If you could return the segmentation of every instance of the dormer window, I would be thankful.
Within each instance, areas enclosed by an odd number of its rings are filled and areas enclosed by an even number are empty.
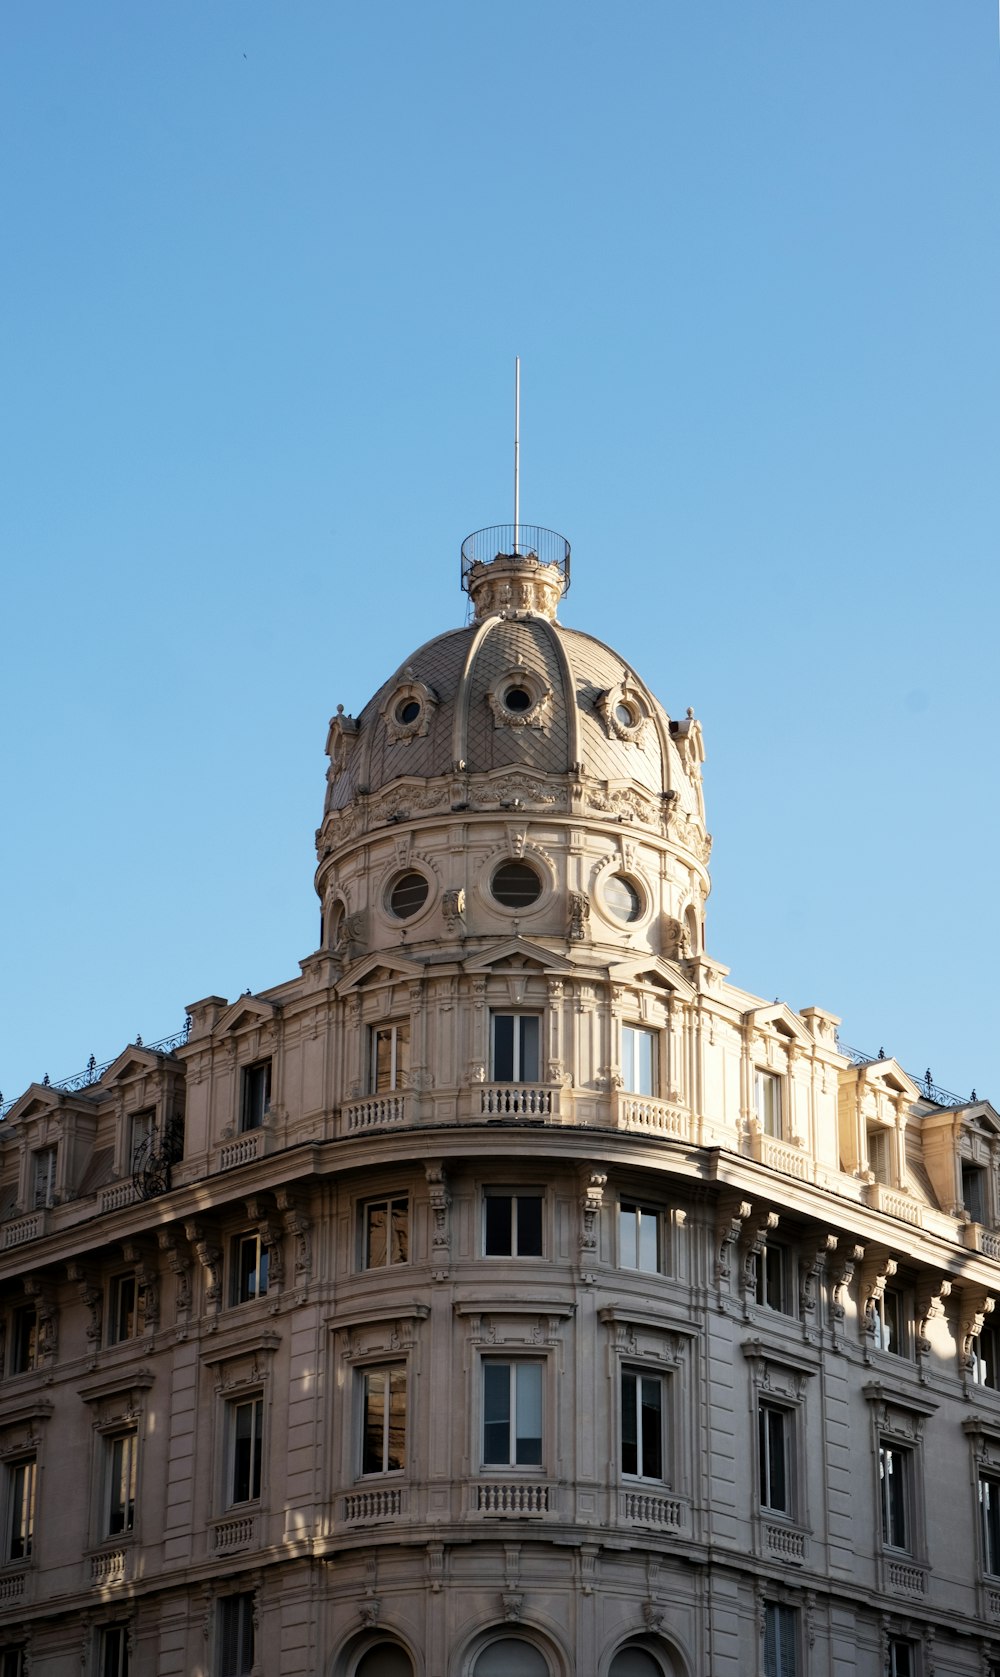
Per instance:
[[[50,1208],[55,1202],[57,1149],[52,1146],[35,1151],[32,1157],[32,1205],[34,1209]]]
[[[986,1172],[982,1167],[963,1161],[962,1168],[962,1199],[964,1208],[971,1221],[983,1225],[988,1222],[987,1205],[987,1189]]]
[[[876,1181],[891,1186],[890,1139],[889,1132],[884,1129],[869,1129],[867,1137],[868,1167]]]
[[[155,1122],[155,1114],[153,1110],[144,1110],[131,1115],[129,1119],[129,1169],[133,1173],[141,1169],[148,1159],[152,1150]]]
[[[270,1109],[272,1060],[266,1059],[246,1067],[243,1072],[241,1116],[240,1130],[250,1131],[261,1127]]]
[[[758,1068],[755,1072],[754,1096],[756,1117],[763,1134],[779,1139],[782,1135],[782,1121],[781,1080],[777,1075],[769,1071]]]

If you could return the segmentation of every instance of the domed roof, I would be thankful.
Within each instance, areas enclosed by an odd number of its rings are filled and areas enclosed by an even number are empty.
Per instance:
[[[592,636],[559,625],[553,613],[562,587],[552,585],[553,566],[537,566],[525,581],[524,562],[499,555],[495,561],[477,566],[470,588],[478,621],[436,637],[417,649],[378,690],[356,719],[338,713],[331,724],[327,813],[344,809],[361,793],[372,795],[400,779],[490,774],[511,769],[544,776],[580,776],[612,786],[632,785],[657,798],[666,793],[676,808],[700,820],[700,730],[691,717],[675,724],[623,657]],[[516,574],[516,589],[503,583]]]

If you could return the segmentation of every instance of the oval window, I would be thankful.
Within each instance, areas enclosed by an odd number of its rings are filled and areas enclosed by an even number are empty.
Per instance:
[[[622,701],[617,704],[614,712],[616,721],[623,727],[630,728],[636,725],[639,719],[638,712],[633,705]]]
[[[522,861],[510,861],[500,864],[493,874],[491,885],[493,895],[498,902],[510,908],[524,908],[536,902],[542,892],[542,883],[534,869]]]
[[[617,874],[606,881],[604,888],[604,898],[609,911],[625,923],[636,922],[642,915],[642,898],[632,882],[625,875]]]
[[[403,724],[411,724],[419,718],[421,710],[420,703],[414,699],[403,699],[396,708],[396,719]]]
[[[419,911],[426,902],[429,892],[428,883],[424,876],[414,871],[410,871],[397,876],[391,886],[389,894],[389,906],[393,914],[398,918],[405,919],[411,917]]]
[[[533,700],[531,694],[524,688],[520,686],[513,686],[504,693],[504,703],[508,710],[518,713],[522,713],[532,708]]]

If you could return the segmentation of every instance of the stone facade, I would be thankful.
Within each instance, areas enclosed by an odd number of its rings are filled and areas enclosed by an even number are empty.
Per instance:
[[[9,1108],[0,1135],[0,1677],[245,1677],[246,1672],[343,1677],[987,1677],[1000,1671],[1000,1338],[991,1321],[1000,1282],[1000,1118],[986,1101],[947,1105],[891,1061],[844,1052],[832,1013],[765,1002],[735,987],[705,946],[708,858],[697,720],[673,721],[617,653],[555,621],[562,571],[510,553],[469,567],[475,621],[420,648],[357,716],[335,715],[316,876],[324,938],[294,978],[258,995],[195,1002],[176,1042],[131,1048],[66,1089],[34,1085]]]

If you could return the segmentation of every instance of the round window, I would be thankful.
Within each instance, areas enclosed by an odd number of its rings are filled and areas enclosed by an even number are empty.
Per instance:
[[[395,712],[397,721],[403,724],[411,724],[417,720],[420,715],[421,709],[420,703],[414,699],[405,699],[398,704]]]
[[[397,875],[391,886],[389,893],[389,906],[393,914],[398,918],[405,919],[411,917],[419,911],[426,902],[429,892],[428,883],[424,876],[413,871]]]
[[[614,712],[616,721],[623,727],[630,728],[637,724],[639,717],[636,709],[632,704],[622,701],[617,704]]]
[[[642,913],[642,900],[638,891],[629,879],[623,875],[617,873],[605,882],[604,893],[605,903],[612,914],[628,923],[638,920]]]
[[[533,700],[531,694],[522,686],[513,686],[506,690],[503,696],[503,701],[508,710],[518,713],[522,713],[532,708]]]
[[[501,864],[493,873],[491,885],[493,895],[498,902],[510,908],[524,908],[536,902],[542,892],[542,884],[535,870],[525,863],[518,861],[509,861]]]

